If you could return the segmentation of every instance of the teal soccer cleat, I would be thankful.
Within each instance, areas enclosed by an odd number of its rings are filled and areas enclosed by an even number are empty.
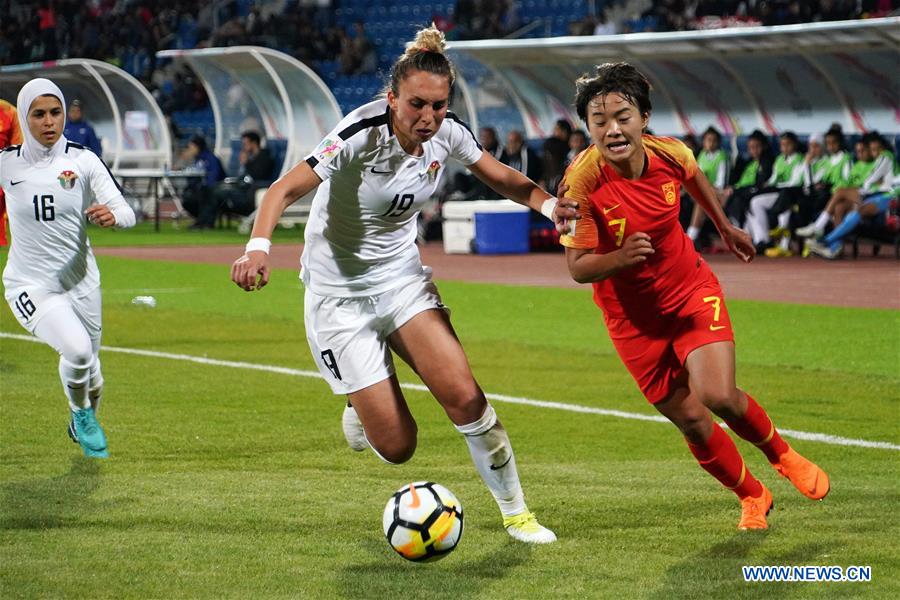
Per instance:
[[[86,457],[106,458],[109,456],[107,447],[107,443],[105,435],[92,409],[86,408],[72,413],[75,438],[81,446]]]

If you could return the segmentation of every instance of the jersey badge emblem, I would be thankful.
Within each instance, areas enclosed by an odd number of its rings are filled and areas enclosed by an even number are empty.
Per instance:
[[[317,159],[321,162],[326,161],[339,153],[343,145],[341,140],[337,139],[326,138],[326,139],[322,141],[315,153]]]
[[[436,160],[431,162],[426,172],[429,182],[432,183],[434,182],[441,167],[440,163]]]
[[[677,198],[675,190],[675,183],[671,181],[662,185],[662,189],[666,202],[670,205],[674,205]]]
[[[78,175],[74,172],[70,170],[63,170],[58,176],[58,180],[62,188],[66,190],[70,190],[74,188],[76,179],[78,178]]]

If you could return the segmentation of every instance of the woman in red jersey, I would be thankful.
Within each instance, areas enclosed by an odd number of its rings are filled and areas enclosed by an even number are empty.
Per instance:
[[[562,237],[571,276],[580,283],[593,283],[595,302],[602,308],[612,343],[648,401],[679,428],[700,465],[742,500],[741,529],[766,529],[766,517],[773,503],[771,493],[749,472],[733,441],[711,417],[711,412],[722,418],[735,433],[759,447],[775,469],[810,499],[821,499],[830,491],[827,474],[788,446],[778,433],[764,410],[746,393],[735,386],[734,334],[718,280],[680,227],[678,219],[680,190],[682,184],[710,218],[730,250],[746,263],[756,254],[748,235],[728,222],[706,177],[699,170],[692,153],[678,139],[645,135],[651,113],[650,86],[644,75],[626,62],[598,66],[595,77],[584,76],[576,82],[576,111],[586,123],[594,144],[575,159],[566,174],[567,198],[578,203],[580,219],[572,224],[569,234]]]

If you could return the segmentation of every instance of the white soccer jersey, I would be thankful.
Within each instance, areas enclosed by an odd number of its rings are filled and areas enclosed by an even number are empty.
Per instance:
[[[100,285],[99,272],[87,237],[85,209],[95,202],[106,203],[118,214],[123,212],[131,213],[114,178],[98,156],[79,144],[63,141],[66,150],[54,158],[34,164],[28,163],[22,155],[21,146],[11,146],[0,153],[0,185],[5,190],[11,235],[11,246],[3,277],[4,286],[10,288],[26,284],[35,285],[52,292],[64,292],[77,288],[85,293]]]
[[[434,136],[423,144],[423,156],[411,156],[403,150],[392,130],[387,100],[379,100],[365,105],[348,114],[305,160],[323,181],[314,198],[305,234],[305,246],[301,259],[301,277],[308,288],[320,296],[351,296],[374,295],[392,288],[400,277],[421,273],[422,265],[416,245],[418,211],[434,195],[451,156],[468,166],[480,159],[483,151],[469,128],[450,112]]]

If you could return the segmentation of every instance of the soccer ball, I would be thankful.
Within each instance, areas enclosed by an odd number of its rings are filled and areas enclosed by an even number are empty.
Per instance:
[[[410,561],[421,562],[436,561],[448,555],[459,543],[463,529],[463,509],[458,499],[446,488],[438,484],[430,482],[414,482],[406,485],[395,492],[388,501],[383,514],[383,528],[389,544],[399,554]]]

